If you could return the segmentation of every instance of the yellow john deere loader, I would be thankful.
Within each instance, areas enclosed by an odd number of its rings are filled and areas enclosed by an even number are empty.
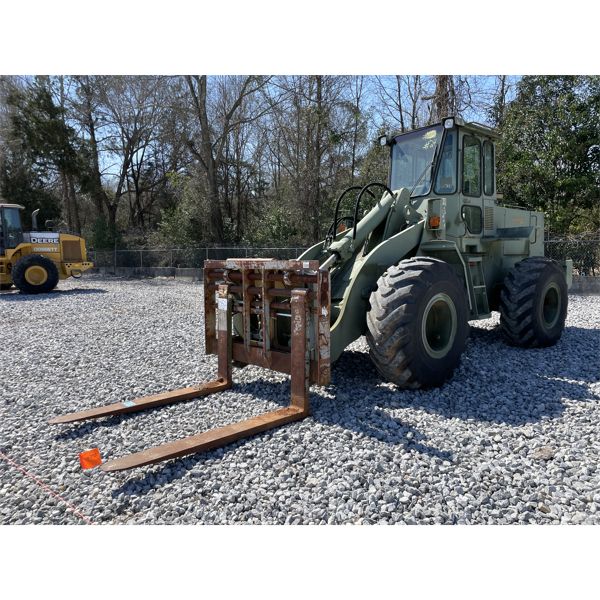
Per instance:
[[[291,405],[285,408],[107,462],[101,468],[107,472],[127,469],[217,447],[309,415],[309,384],[328,385],[331,365],[358,336],[366,335],[372,360],[383,378],[403,388],[439,386],[453,374],[464,349],[471,320],[490,318],[492,311],[499,311],[501,327],[509,344],[524,347],[541,347],[556,343],[564,328],[572,269],[571,260],[560,264],[544,257],[544,214],[498,205],[495,172],[495,132],[487,127],[449,116],[441,123],[392,137],[382,136],[380,143],[390,148],[389,182],[350,187],[340,195],[327,236],[295,260],[235,259],[204,262],[205,345],[207,353],[218,354],[218,380],[192,387],[53,418],[50,423],[64,423],[136,411],[218,392],[232,386],[232,366],[251,364],[291,374]],[[369,197],[372,209],[362,208]]]
[[[71,276],[80,277],[83,272],[93,267],[92,263],[87,261],[85,241],[78,236],[50,231],[38,231],[37,222],[38,209],[32,213],[32,232],[23,232],[21,223],[20,212],[25,207],[15,204],[0,204],[0,290],[8,290],[14,285],[23,293],[32,294],[49,292],[55,288],[59,280],[65,279]]]

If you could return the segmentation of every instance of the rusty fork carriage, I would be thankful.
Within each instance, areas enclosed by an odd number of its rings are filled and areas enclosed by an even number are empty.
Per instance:
[[[210,450],[279,426],[305,418],[309,413],[309,384],[327,385],[330,380],[330,289],[329,271],[319,269],[319,261],[256,259],[228,259],[224,261],[205,261],[204,267],[205,343],[207,354],[216,354],[218,358],[217,379],[200,385],[63,415],[50,420],[51,424],[68,423],[134,412],[193,399],[232,388],[232,365],[241,366],[252,364],[291,375],[291,401],[289,406],[265,413],[249,419],[214,429],[109,461],[100,467],[103,471],[120,471],[186,455]]]

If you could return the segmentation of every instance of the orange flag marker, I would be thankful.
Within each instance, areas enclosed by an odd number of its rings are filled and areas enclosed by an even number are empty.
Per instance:
[[[79,454],[80,464],[83,469],[90,469],[98,466],[102,464],[102,460],[98,447],[90,450],[85,451]]]

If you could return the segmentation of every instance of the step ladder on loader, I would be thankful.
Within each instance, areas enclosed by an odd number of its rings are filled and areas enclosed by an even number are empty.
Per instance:
[[[291,374],[291,405],[258,416],[109,461],[100,467],[104,471],[121,471],[187,455],[210,450],[282,425],[305,418],[309,413],[309,384],[327,385],[330,380],[330,322],[330,283],[328,270],[319,269],[319,261],[282,261],[271,259],[228,259],[224,261],[205,261],[204,268],[205,341],[207,354],[218,354],[217,380],[195,386],[68,414],[51,419],[50,424],[68,423],[135,412],[213,394],[232,387],[232,363],[241,366],[251,364]]]

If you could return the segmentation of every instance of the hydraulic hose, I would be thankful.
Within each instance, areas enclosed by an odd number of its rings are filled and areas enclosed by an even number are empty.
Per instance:
[[[374,187],[380,187],[387,191],[393,198],[394,194],[387,185],[379,182],[371,182],[363,187],[361,191],[358,196],[355,206],[354,215],[353,240],[355,240],[356,236],[358,220],[358,214],[360,203],[362,197],[365,192],[369,192],[372,197],[374,197],[373,193],[369,191],[369,188]]]

